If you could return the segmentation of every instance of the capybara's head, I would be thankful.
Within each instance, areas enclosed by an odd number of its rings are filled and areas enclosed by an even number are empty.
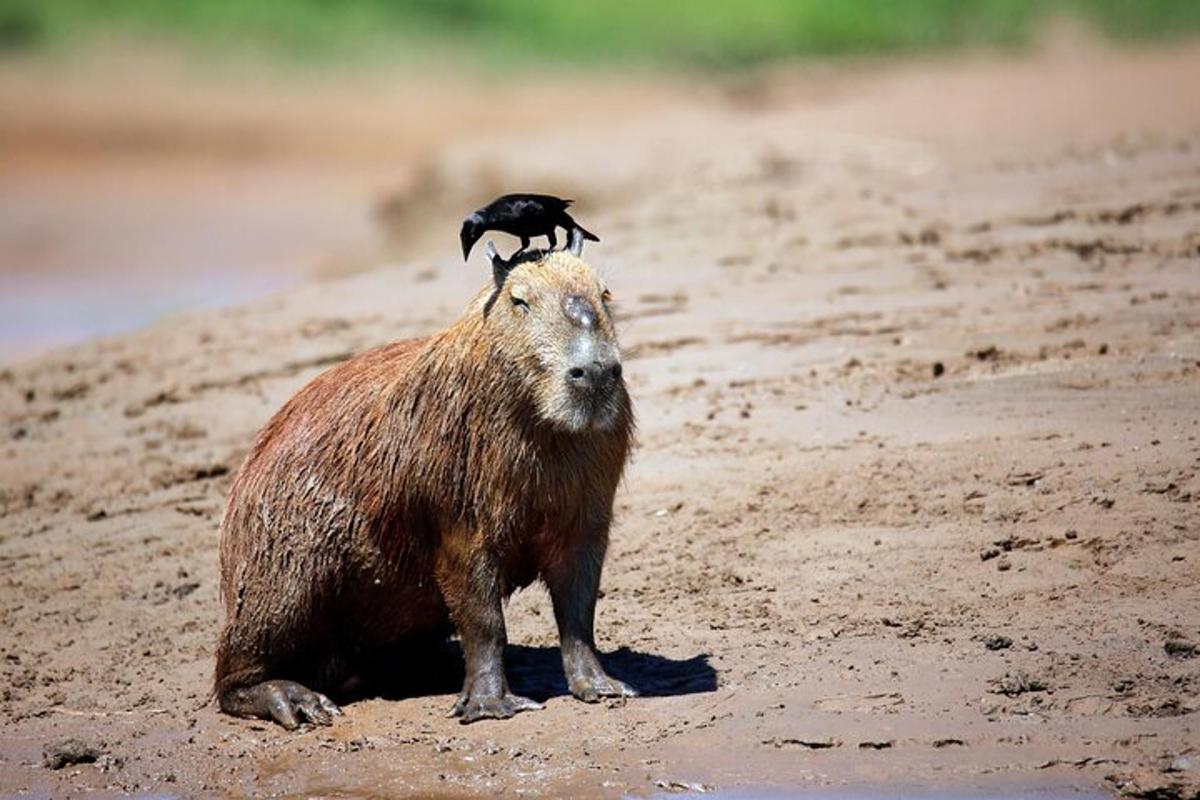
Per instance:
[[[628,403],[616,333],[609,307],[611,296],[603,280],[583,260],[567,252],[554,250],[540,259],[522,262],[513,267],[490,301],[486,325],[531,391],[540,418],[556,427],[571,432],[612,429]]]

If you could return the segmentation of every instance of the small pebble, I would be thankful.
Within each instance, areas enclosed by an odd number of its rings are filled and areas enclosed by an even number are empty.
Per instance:
[[[1174,758],[1166,771],[1171,772],[1185,772],[1195,769],[1197,761],[1194,757],[1186,755],[1181,755]]]
[[[43,763],[48,769],[56,770],[76,764],[96,762],[103,753],[101,748],[77,738],[72,737],[46,744],[43,753]]]

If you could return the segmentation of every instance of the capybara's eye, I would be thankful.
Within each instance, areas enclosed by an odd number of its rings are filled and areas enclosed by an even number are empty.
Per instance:
[[[512,296],[511,299],[514,307],[520,308],[527,312],[529,308],[527,301],[520,297]]]

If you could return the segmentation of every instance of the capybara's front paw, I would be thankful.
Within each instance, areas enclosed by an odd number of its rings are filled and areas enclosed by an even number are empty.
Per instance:
[[[287,680],[270,680],[251,686],[234,689],[226,693],[221,699],[221,706],[226,712],[239,716],[272,719],[286,729],[295,730],[303,721],[318,725],[330,725],[334,716],[341,714],[340,709],[324,695],[311,690],[296,682]]]
[[[596,674],[575,676],[569,681],[571,694],[584,702],[593,703],[603,698],[628,697],[634,697],[638,695],[637,691],[627,684],[603,673]]]
[[[459,698],[451,712],[451,716],[458,716],[461,723],[466,724],[483,719],[507,719],[522,711],[543,709],[542,704],[527,698],[508,693],[501,695],[470,695],[465,691]]]

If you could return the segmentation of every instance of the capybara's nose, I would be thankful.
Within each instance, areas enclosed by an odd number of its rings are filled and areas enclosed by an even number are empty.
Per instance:
[[[619,361],[605,363],[597,360],[585,363],[577,364],[568,369],[567,374],[568,383],[572,386],[582,390],[594,390],[607,388],[620,379],[622,372],[622,367]]]

